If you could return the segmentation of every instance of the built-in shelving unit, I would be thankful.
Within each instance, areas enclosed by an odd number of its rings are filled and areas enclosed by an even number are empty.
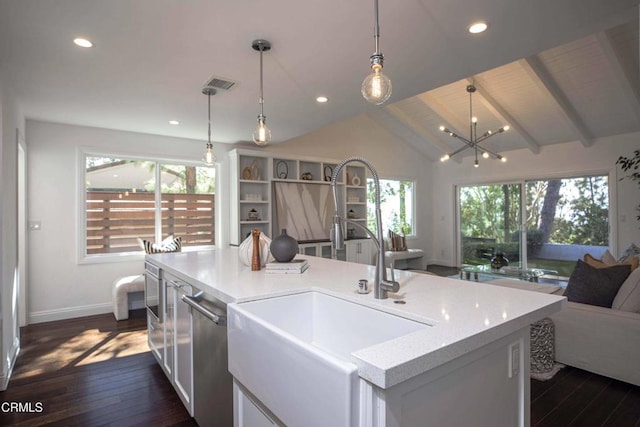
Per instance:
[[[231,244],[238,245],[249,235],[252,229],[257,228],[270,237],[274,236],[273,182],[283,181],[290,182],[310,182],[321,185],[330,185],[331,177],[338,161],[323,159],[282,156],[281,154],[268,153],[255,150],[234,149],[230,151],[231,201]],[[342,216],[361,223],[366,226],[366,203],[367,191],[365,166],[348,164],[337,178],[338,211]],[[347,225],[347,238],[366,238],[363,232]]]

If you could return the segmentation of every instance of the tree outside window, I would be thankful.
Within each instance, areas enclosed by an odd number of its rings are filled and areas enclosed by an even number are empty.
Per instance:
[[[390,230],[396,233],[404,235],[414,235],[415,231],[414,214],[414,182],[408,181],[384,179],[380,179],[380,190],[382,222],[385,234]],[[375,187],[373,179],[367,179],[367,226],[372,232],[377,233],[375,214]]]

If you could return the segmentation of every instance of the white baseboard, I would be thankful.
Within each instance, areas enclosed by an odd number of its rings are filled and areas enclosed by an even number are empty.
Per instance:
[[[112,312],[114,306],[110,303],[104,303],[102,304],[98,304],[83,306],[41,311],[30,313],[28,317],[30,324],[40,323],[52,321],[68,319]]]

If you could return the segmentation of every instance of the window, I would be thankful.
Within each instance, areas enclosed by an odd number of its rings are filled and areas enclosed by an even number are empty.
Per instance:
[[[488,185],[462,186],[458,188],[458,198],[461,264],[488,264],[492,256],[499,251],[505,254],[511,265],[518,265],[524,268],[540,268],[558,271],[560,276],[570,277],[576,261],[587,252],[599,257],[609,245],[609,192],[607,175],[558,178]]]
[[[389,230],[396,233],[408,236],[415,235],[414,210],[414,182],[397,180],[380,179],[381,214],[385,237]],[[377,233],[375,214],[375,189],[374,180],[369,178],[367,181],[367,226],[372,232]]]
[[[85,228],[84,255],[90,255],[137,252],[141,250],[137,240],[139,238],[158,242],[170,235],[182,237],[182,246],[207,246],[215,244],[214,227],[214,204],[215,172],[214,168],[182,164],[166,164],[161,162],[110,157],[86,155],[84,180],[85,186],[84,220]]]

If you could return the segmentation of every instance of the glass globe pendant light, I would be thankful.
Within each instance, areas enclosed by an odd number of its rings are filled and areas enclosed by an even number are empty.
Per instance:
[[[267,144],[271,141],[271,132],[265,123],[266,117],[264,114],[263,79],[263,52],[271,49],[270,41],[259,39],[253,41],[252,48],[260,52],[260,96],[259,100],[260,108],[260,113],[257,118],[258,123],[253,135],[253,141],[258,145],[263,146]]]
[[[378,11],[378,0],[374,0],[374,13],[375,17],[374,28],[375,52],[370,58],[372,73],[365,78],[362,84],[361,91],[364,98],[369,102],[376,105],[380,105],[387,101],[391,95],[392,91],[392,86],[391,81],[382,71],[384,63],[384,56],[379,50],[379,34]]]
[[[216,159],[213,153],[213,145],[211,141],[211,96],[216,94],[216,89],[211,87],[206,87],[201,90],[203,94],[207,95],[208,99],[208,141],[206,145],[206,150],[202,160],[206,166],[211,166],[215,163]]]

